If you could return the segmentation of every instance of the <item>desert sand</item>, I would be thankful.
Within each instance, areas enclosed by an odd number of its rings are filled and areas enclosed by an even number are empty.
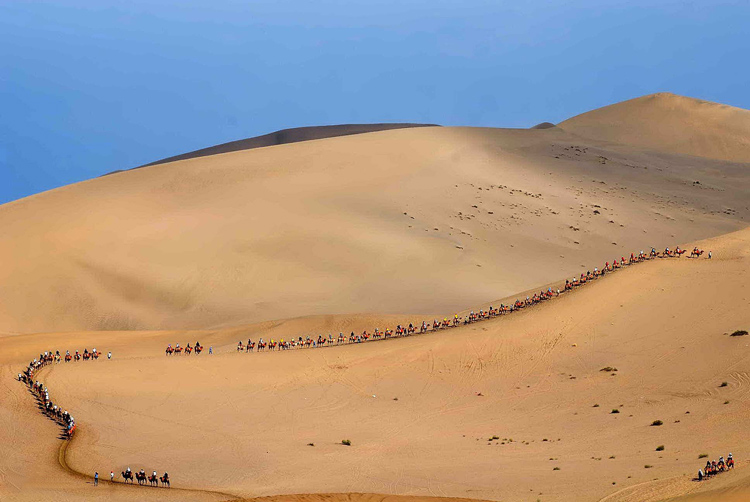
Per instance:
[[[750,493],[750,441],[745,426],[750,408],[750,337],[730,337],[729,332],[750,327],[750,241],[747,164],[685,151],[675,152],[577,136],[563,124],[547,129],[515,130],[425,127],[366,133],[221,154],[152,166],[80,183],[0,206],[0,258],[13,266],[0,270],[0,419],[0,496],[4,500],[253,500],[273,502],[425,502],[430,498],[579,501],[746,500]],[[419,336],[345,346],[257,354],[235,353],[237,341],[369,330],[450,315],[538,289],[637,250],[694,245],[712,251],[713,259],[658,259],[623,269],[549,302],[506,317]],[[72,442],[58,440],[59,428],[40,414],[26,389],[12,378],[40,350],[112,350],[114,359],[46,367],[40,375],[55,399],[73,412],[79,428]],[[171,472],[173,489],[90,483],[95,469],[104,480],[128,467]],[[738,468],[702,484],[692,481],[705,453],[714,458],[732,451]],[[198,341],[215,354],[164,357],[165,345]]]

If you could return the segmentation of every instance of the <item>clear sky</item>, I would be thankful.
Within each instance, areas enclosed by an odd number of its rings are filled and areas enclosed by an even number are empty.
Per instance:
[[[410,121],[453,125],[528,127],[543,121],[556,122],[590,109],[645,94],[664,90],[750,109],[750,1],[602,0],[136,0],[113,2],[106,0],[0,0],[0,203],[84,179],[207,146],[290,127],[325,124]]]

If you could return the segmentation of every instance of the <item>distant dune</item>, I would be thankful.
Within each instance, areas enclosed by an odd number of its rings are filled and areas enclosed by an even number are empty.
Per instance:
[[[343,136],[191,158],[86,181],[0,206],[0,262],[13,265],[0,268],[0,332],[22,332],[78,330],[202,329],[307,315],[417,312],[444,315],[583,271],[636,249],[661,248],[738,229],[750,220],[750,174],[745,165],[658,152],[582,139],[565,128],[515,130],[439,127],[414,127]],[[637,107],[645,117],[668,116],[659,98],[645,98]],[[725,122],[713,122],[713,132],[704,124],[703,133],[721,137]],[[704,105],[709,109],[723,110],[720,105]]]
[[[555,124],[548,122],[542,122],[532,127],[531,129],[545,129],[554,128]]]
[[[729,106],[667,93],[658,93],[611,105],[582,114],[562,122],[558,126],[581,137],[645,148],[664,152],[690,155],[736,162],[750,162],[750,111]]]
[[[387,130],[418,127],[437,127],[433,124],[395,123],[382,123],[378,124],[353,124],[303,127],[286,129],[255,137],[225,143],[162,159],[139,167],[143,167],[199,157],[244,150],[321,139],[358,134]]]

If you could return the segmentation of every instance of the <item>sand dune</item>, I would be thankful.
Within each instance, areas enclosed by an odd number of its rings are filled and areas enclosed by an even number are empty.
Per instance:
[[[750,162],[750,111],[729,106],[667,93],[659,93],[641,97],[584,113],[560,123],[559,127],[583,137],[645,148],[658,151],[698,156],[735,162]]]
[[[0,206],[0,294],[0,501],[75,500],[251,500],[255,502],[439,502],[434,498],[517,501],[539,500],[609,502],[743,500],[750,499],[750,439],[745,431],[750,405],[750,337],[729,337],[729,332],[750,327],[750,226],[746,111],[660,94],[608,107],[550,127],[525,130],[423,127],[380,131],[195,157],[98,178]],[[390,327],[510,299],[638,250],[708,239],[698,242],[714,259],[660,259],[630,267],[549,302],[506,317],[427,335],[341,347],[260,354],[236,354],[237,339],[284,338]],[[46,349],[111,349],[114,359],[47,367],[38,375],[75,417],[79,427],[73,442],[61,443],[57,426],[41,416],[26,388],[12,379],[34,354]],[[104,479],[127,466],[171,472],[173,490],[90,483],[95,469]],[[691,480],[706,453],[715,458],[732,450],[738,469],[699,485]],[[165,344],[198,340],[216,354],[164,357]]]
[[[3,459],[2,470],[19,490],[8,490],[8,500],[29,500],[32,482],[44,493],[74,497],[91,489],[55,470],[55,426],[38,415],[21,385],[10,383],[10,374],[25,355],[64,340],[77,346],[97,344],[115,353],[114,360],[56,366],[41,375],[59,400],[74,410],[80,429],[67,454],[68,465],[82,473],[118,471],[128,465],[169,471],[179,488],[219,492],[241,497],[301,493],[359,492],[428,495],[516,501],[540,498],[564,501],[606,501],[659,500],[693,491],[711,490],[746,475],[750,446],[744,424],[749,410],[750,341],[726,334],[749,324],[745,286],[750,276],[750,229],[701,243],[714,250],[714,260],[656,260],[616,273],[550,303],[504,318],[431,335],[351,346],[267,354],[236,354],[233,349],[239,336],[289,337],[306,325],[310,330],[392,324],[396,319],[322,317],[209,332],[134,332],[27,335],[3,339],[2,370],[7,389],[0,411],[9,422],[26,424],[1,431],[0,443],[12,447],[13,456]],[[736,472],[700,485],[690,481],[704,452],[716,457],[731,450],[739,461]],[[197,339],[217,352],[212,356],[164,358],[165,343]],[[144,494],[117,486],[107,490],[110,500]],[[212,497],[206,492],[185,492],[192,497]],[[649,426],[657,418],[665,423],[660,427]],[[610,365],[618,371],[601,372]]]
[[[614,259],[631,250],[665,246],[728,232],[747,225],[750,177],[744,164],[648,153],[619,145],[611,150],[594,141],[585,143],[561,129],[521,130],[424,127],[361,134],[223,154],[169,163],[87,181],[0,206],[0,261],[14,265],[0,269],[0,324],[4,332],[155,329],[205,329],[299,316],[372,312],[391,314],[421,312],[443,315],[580,272],[583,267]]]

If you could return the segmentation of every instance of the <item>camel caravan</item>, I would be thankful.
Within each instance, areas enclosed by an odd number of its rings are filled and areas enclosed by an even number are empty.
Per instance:
[[[178,354],[190,355],[194,350],[197,356],[199,354],[204,350],[204,348],[197,340],[192,348],[189,342],[183,349],[178,342],[173,348],[172,344],[168,344],[165,353],[167,356],[171,356],[173,354]]]
[[[706,465],[703,469],[698,470],[697,480],[702,481],[709,478],[734,468],[734,461],[732,453],[729,453],[726,461],[722,455],[717,462],[716,460],[713,461],[707,460]]]
[[[248,353],[253,352],[280,351],[303,348],[314,348],[337,345],[357,343],[412,335],[417,333],[421,334],[464,325],[512,313],[524,308],[544,302],[622,268],[656,258],[679,258],[687,252],[678,246],[673,251],[668,247],[661,253],[652,248],[650,252],[631,253],[629,258],[622,256],[611,263],[607,261],[601,269],[597,268],[565,281],[562,290],[549,287],[524,299],[517,299],[512,304],[473,311],[463,317],[456,314],[451,318],[435,319],[430,323],[423,320],[419,326],[411,323],[407,326],[398,325],[395,329],[381,330],[377,327],[372,333],[365,330],[359,334],[352,332],[348,335],[341,333],[336,337],[329,333],[326,337],[322,335],[293,338],[289,340],[265,340],[261,338],[256,342],[249,338],[245,344],[241,339],[237,344],[235,351]],[[703,255],[704,251],[694,247],[688,257],[697,258]],[[167,355],[180,351],[170,345],[167,348]],[[711,251],[707,256],[711,259]]]
[[[144,485],[148,482],[150,486],[158,487],[160,481],[163,487],[171,487],[169,475],[166,471],[163,476],[158,476],[156,471],[153,471],[151,475],[147,475],[144,469],[142,469],[134,475],[129,466],[125,471],[121,471],[121,475],[126,485],[129,481],[132,484],[135,478],[139,485]]]
[[[335,338],[329,333],[327,337],[320,335],[313,337],[264,341],[261,337],[257,343],[250,339],[245,343],[238,341],[237,352],[257,352],[289,350],[297,348],[313,348],[380,340],[438,331],[513,313],[521,309],[541,303],[584,285],[588,282],[627,266],[656,258],[680,258],[686,251],[678,247],[673,251],[668,248],[661,254],[652,248],[650,253],[631,254],[629,259],[622,257],[606,263],[601,270],[597,268],[570,280],[566,280],[562,292],[559,288],[554,290],[550,287],[523,300],[517,299],[512,304],[473,311],[464,316],[455,315],[450,319],[446,317],[442,321],[435,319],[430,323],[423,320],[419,326],[411,323],[407,326],[398,325],[395,329],[375,330],[371,333],[365,330],[360,334],[351,333],[346,337],[342,332]],[[76,423],[71,414],[53,402],[46,387],[39,381],[34,379],[35,373],[47,365],[73,362],[98,360],[101,353],[96,348],[72,354],[67,350],[63,356],[59,351],[46,351],[31,361],[17,377],[18,381],[24,383],[35,397],[42,412],[63,427],[65,439],[71,439],[76,429]],[[134,474],[129,468],[121,473],[125,483],[133,483],[134,478],[143,486],[147,482],[152,486],[171,486],[167,472],[160,478],[155,471],[148,477],[143,469]],[[734,466],[731,452],[726,463],[721,457],[719,462],[708,462],[704,471],[699,469],[699,478],[709,477]],[[201,353],[205,348],[197,340],[192,347],[189,342],[183,349],[178,342],[173,348],[170,343],[166,349],[166,355]],[[690,254],[689,258],[699,258],[704,252],[696,247]],[[108,352],[107,359],[111,359],[112,353]],[[708,259],[712,258],[709,250]]]
[[[97,360],[100,354],[95,348],[91,351],[84,349],[83,353],[76,352],[72,357],[68,350],[63,358],[59,351],[47,351],[40,354],[38,358],[33,359],[22,372],[17,375],[18,381],[26,384],[36,399],[40,409],[44,414],[64,428],[64,439],[71,439],[76,429],[76,422],[72,415],[61,407],[54,403],[50,397],[48,388],[40,381],[34,379],[34,374],[47,365],[79,360],[90,361]],[[160,481],[163,487],[170,487],[170,479],[167,471],[160,477],[155,471],[148,477],[143,469],[134,474],[129,467],[121,473],[125,483],[133,483],[134,477],[140,485],[144,485],[148,482],[151,486],[159,486]],[[108,353],[108,358],[111,358],[111,353]],[[114,482],[114,473],[112,478]]]
[[[50,397],[48,389],[42,382],[34,379],[34,374],[43,367],[52,364],[58,364],[62,362],[78,361],[82,358],[86,361],[98,359],[100,353],[95,348],[90,352],[85,348],[83,355],[76,351],[73,357],[68,350],[64,357],[57,351],[46,351],[31,361],[23,371],[17,375],[18,381],[27,385],[30,391],[35,397],[42,412],[51,419],[64,428],[64,435],[68,440],[72,437],[76,429],[76,422],[70,413],[54,403]]]

